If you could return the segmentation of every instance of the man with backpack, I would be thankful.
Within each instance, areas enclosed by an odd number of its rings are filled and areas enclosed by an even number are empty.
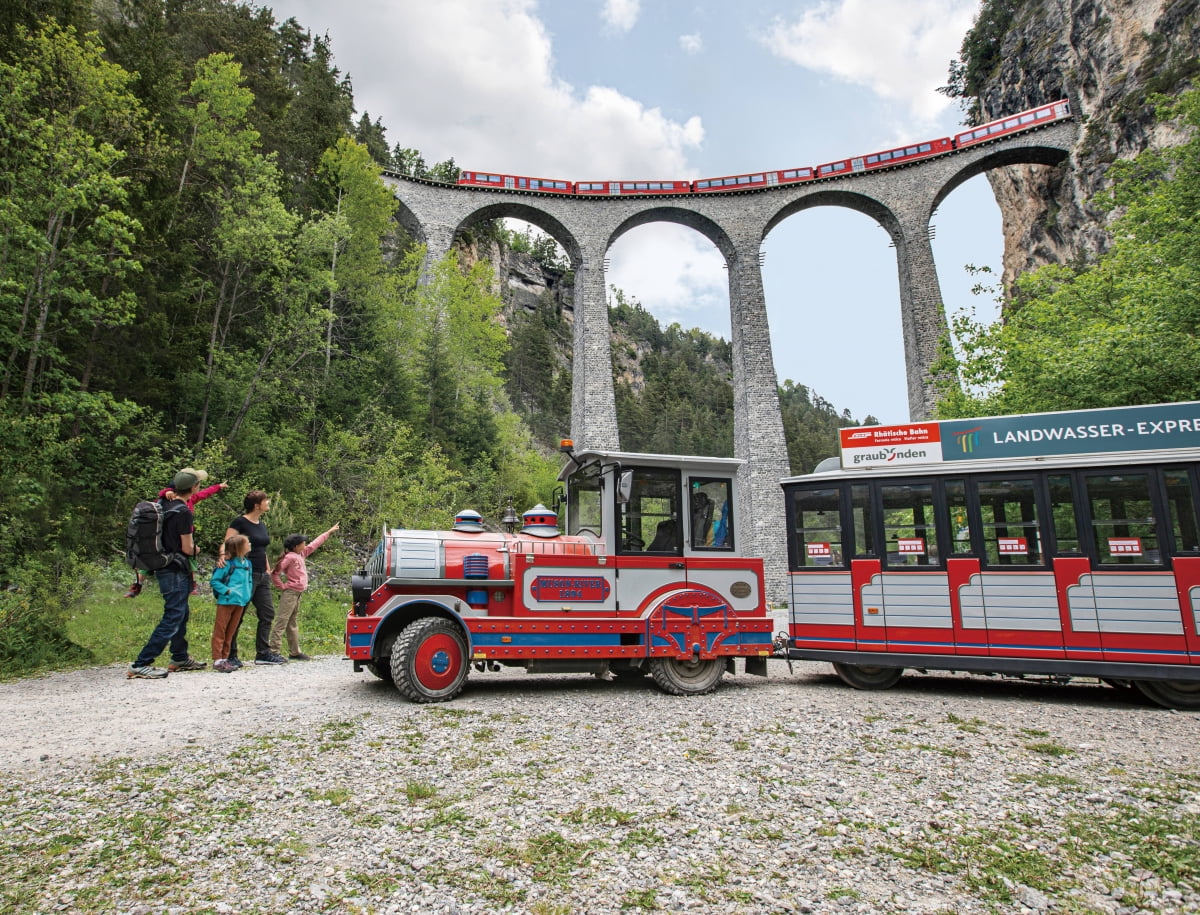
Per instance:
[[[154,571],[164,603],[163,616],[127,673],[129,679],[162,679],[171,672],[203,669],[207,665],[192,658],[188,653],[187,628],[191,582],[189,559],[199,553],[192,534],[194,516],[187,504],[187,499],[208,474],[186,467],[177,473],[172,482],[172,491],[159,501],[161,524],[153,556],[141,558],[147,569]],[[167,671],[152,665],[169,643],[171,660]]]

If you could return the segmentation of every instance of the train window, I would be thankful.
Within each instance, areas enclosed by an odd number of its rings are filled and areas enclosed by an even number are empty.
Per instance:
[[[1150,474],[1143,472],[1129,473],[1111,473],[1086,475],[1084,483],[1091,512],[1093,542],[1099,562],[1103,565],[1162,565],[1163,559],[1158,538],[1150,492]]]
[[[949,551],[953,555],[974,553],[968,517],[966,491],[966,483],[962,480],[947,480],[944,485],[945,494],[950,523],[950,540]]]
[[[1076,501],[1070,476],[1063,474],[1047,475],[1046,481],[1049,494],[1049,505],[1055,536],[1057,554],[1078,554],[1082,552],[1082,548],[1076,515]]]
[[[1200,553],[1200,526],[1197,522],[1196,506],[1189,473],[1186,469],[1165,469],[1163,474],[1176,551],[1190,553]]]
[[[918,148],[914,146],[915,147],[909,147],[904,150],[904,155],[909,156],[914,155],[918,153]]]
[[[868,164],[875,164],[879,162],[886,154],[881,154],[879,155],[869,155],[866,160]]]
[[[621,183],[621,190],[634,190],[634,183]]]
[[[755,182],[762,182],[766,179],[763,174],[760,174],[752,176],[751,180]]]
[[[679,536],[680,504],[680,476],[678,471],[644,468],[634,470],[629,501],[618,504],[619,551],[624,552],[679,552],[681,545]]]
[[[527,179],[521,177],[518,181],[518,186],[522,188],[527,188]]]
[[[981,530],[987,565],[994,566],[1030,565],[1043,563],[1043,558],[1034,480],[1030,478],[979,481],[978,494],[982,523]]]
[[[932,150],[932,143],[925,143],[918,146],[918,151],[922,153],[926,153]]]
[[[799,490],[793,492],[793,504],[797,551],[794,561],[796,568],[845,567],[843,536],[841,520],[841,488],[837,486],[825,489]]]
[[[1023,124],[1030,123],[1035,120],[1035,116],[1032,112],[1021,116],[1019,121]]]
[[[1020,122],[1018,118],[1011,118],[1004,121],[1004,129],[1011,129],[1019,126]]]
[[[695,185],[699,188],[705,188],[709,187],[710,181],[700,181]]]
[[[585,529],[598,537],[603,535],[602,487],[599,464],[594,464],[571,476],[568,485],[567,533],[575,536]]]
[[[872,557],[878,555],[876,550],[871,493],[871,486],[864,484],[851,486],[851,516],[853,521],[854,551],[855,557]]]
[[[731,481],[727,479],[691,478],[689,503],[691,548],[695,549],[716,550],[733,550]]]
[[[940,565],[937,540],[932,485],[928,483],[880,484],[885,542],[885,566],[889,568],[926,567]]]

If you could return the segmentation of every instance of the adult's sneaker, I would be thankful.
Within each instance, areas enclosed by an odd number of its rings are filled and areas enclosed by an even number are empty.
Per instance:
[[[132,664],[127,672],[127,679],[162,679],[168,677],[168,671],[151,666],[137,666]]]
[[[265,655],[256,657],[255,665],[280,665],[288,663],[287,659],[277,653],[272,653]]]
[[[239,670],[244,666],[242,661],[238,657],[234,657],[228,659],[229,664],[233,667],[234,670]]]
[[[288,659],[292,661],[311,661],[312,657],[302,652],[288,655]]]
[[[182,672],[204,670],[207,666],[206,662],[201,662],[189,656],[185,661],[171,661],[168,666],[168,672]]]

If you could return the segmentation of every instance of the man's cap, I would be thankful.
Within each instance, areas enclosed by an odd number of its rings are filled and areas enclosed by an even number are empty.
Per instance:
[[[172,488],[177,491],[185,491],[190,490],[200,483],[208,479],[207,471],[195,469],[190,467],[185,467],[178,472],[174,477],[172,483]]]

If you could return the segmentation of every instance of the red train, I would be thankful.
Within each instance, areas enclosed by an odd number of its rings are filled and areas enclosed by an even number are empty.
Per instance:
[[[728,193],[840,177],[890,167],[937,156],[1050,124],[1071,117],[1069,100],[1064,99],[961,132],[952,137],[945,137],[817,165],[700,179],[693,181],[574,181],[463,171],[458,181],[459,185],[541,193],[607,197],[633,195],[670,196],[711,193]]]

